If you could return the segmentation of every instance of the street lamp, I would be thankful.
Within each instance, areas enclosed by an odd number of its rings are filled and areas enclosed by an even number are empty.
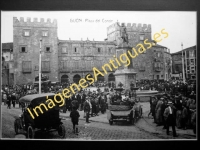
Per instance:
[[[40,37],[40,46],[39,59],[39,94],[41,94],[41,47],[42,39]]]
[[[183,50],[183,43],[181,43],[182,51],[182,73],[183,83],[185,83],[185,74],[184,63]]]

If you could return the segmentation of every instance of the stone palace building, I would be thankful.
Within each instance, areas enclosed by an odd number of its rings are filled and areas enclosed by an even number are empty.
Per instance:
[[[96,67],[101,70],[101,66],[109,61],[116,53],[116,46],[118,45],[120,38],[120,29],[122,24],[126,26],[129,41],[130,45],[134,47],[139,43],[143,42],[147,37],[151,42],[151,25],[133,24],[128,23],[127,25],[122,23],[120,26],[118,22],[111,25],[107,28],[107,37],[104,41],[82,40],[59,40],[57,33],[58,30],[57,25],[57,20],[51,21],[49,18],[45,23],[43,18],[39,21],[35,17],[33,21],[28,17],[26,22],[22,16],[19,20],[15,17],[13,19],[13,57],[14,79],[14,84],[23,84],[35,82],[35,78],[38,74],[39,66],[38,68],[39,60],[40,39],[42,38],[42,63],[41,68],[43,74],[47,75],[52,82],[58,81],[61,82],[78,82],[80,78],[85,77],[88,73],[93,74],[92,68]],[[159,79],[168,80],[171,75],[171,57],[169,49],[166,47],[157,44],[142,54],[139,54],[132,62],[133,67],[137,73],[136,80],[145,79]],[[98,76],[98,81],[114,81],[115,79],[113,74],[115,70],[111,71],[108,71],[108,74],[104,76]]]

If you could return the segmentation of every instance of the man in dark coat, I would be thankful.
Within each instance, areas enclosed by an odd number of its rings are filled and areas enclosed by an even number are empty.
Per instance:
[[[11,109],[11,106],[12,98],[10,93],[8,93],[7,100],[7,108],[10,109]]]
[[[89,115],[91,107],[90,105],[91,105],[89,101],[89,97],[87,95],[86,100],[84,103],[84,112],[86,115],[86,123],[90,123],[89,120]]]
[[[69,100],[72,98],[65,98],[66,106],[66,111],[69,110],[67,111],[71,111],[70,105],[71,101]]]
[[[11,96],[12,100],[13,108],[15,108],[16,98],[16,94],[14,93],[13,92]]]
[[[169,135],[169,127],[172,126],[173,134],[174,138],[175,137],[177,136],[175,128],[176,123],[175,114],[176,116],[175,109],[176,109],[173,105],[171,101],[168,102],[168,107],[166,108],[164,112],[164,116],[166,121],[166,126],[167,130],[166,131],[167,135]]]
[[[77,127],[79,120],[80,115],[78,111],[77,111],[75,107],[73,107],[73,109],[71,113],[70,112],[70,117],[73,124],[73,129],[74,133],[78,134],[78,127]]]
[[[81,109],[81,96],[79,91],[78,94],[77,93],[76,98],[78,102],[79,107],[78,107],[80,111]]]
[[[96,108],[95,99],[95,95],[93,94],[91,98],[92,111],[91,116],[94,117],[92,116],[96,114]]]
[[[165,98],[164,101],[164,102],[161,106],[161,110],[162,118],[164,119],[162,119],[164,127],[162,128],[165,129],[166,129],[166,123],[164,117],[164,112],[167,107],[168,107],[167,104],[168,102],[167,97],[163,97]]]
[[[105,94],[104,96],[102,91],[101,94],[99,98],[100,107],[102,115],[103,114],[104,114],[106,110],[106,101]]]
[[[83,104],[85,101],[86,96],[85,92],[82,91],[81,94],[81,112],[83,109]]]

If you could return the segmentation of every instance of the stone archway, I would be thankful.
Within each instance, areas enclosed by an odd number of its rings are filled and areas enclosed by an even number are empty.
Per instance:
[[[103,77],[105,76],[99,75],[97,77],[97,82],[101,82],[99,81],[104,82],[105,78]]]
[[[68,75],[62,75],[61,78],[61,83],[68,83],[69,82],[69,78]]]
[[[115,81],[115,77],[112,72],[111,74],[109,74],[108,78],[108,82],[113,81]]]
[[[80,79],[81,79],[81,76],[79,74],[75,74],[77,75],[74,75],[73,80],[74,83],[78,84]]]

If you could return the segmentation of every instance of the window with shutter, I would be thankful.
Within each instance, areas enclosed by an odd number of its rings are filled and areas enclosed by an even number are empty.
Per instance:
[[[88,50],[88,55],[92,55],[92,48],[90,47],[88,47],[87,52]]]
[[[83,61],[81,62],[82,68],[83,69],[87,68],[86,67],[85,61]]]
[[[42,35],[43,37],[47,37],[48,35],[48,31],[42,31]]]
[[[71,68],[71,61],[65,61],[65,69],[66,67],[69,71]]]
[[[78,47],[74,47],[73,49],[73,53],[79,53],[79,51]]]
[[[101,53],[101,48],[99,48],[97,49],[99,54]]]
[[[62,53],[68,53],[68,48],[66,47],[62,47]]]
[[[140,40],[143,41],[144,39],[144,34],[141,34],[140,36]]]
[[[78,61],[74,61],[74,69],[77,70],[79,69],[79,62]]]
[[[87,69],[91,69],[91,61],[87,60],[89,61],[86,61],[86,67]]]
[[[28,46],[23,45],[21,46],[20,47],[20,52],[23,53],[27,53],[28,52],[27,47]]]
[[[42,61],[41,66],[42,73],[43,72],[50,72],[50,61]]]
[[[51,52],[51,47],[47,46],[46,48],[46,52]]]
[[[23,35],[27,37],[31,36],[30,35],[30,30],[29,29],[25,29],[23,32]]]
[[[60,61],[60,70],[64,70],[64,61]]]
[[[23,61],[22,64],[22,72],[25,73],[30,73],[32,71],[31,62],[32,61]]]

